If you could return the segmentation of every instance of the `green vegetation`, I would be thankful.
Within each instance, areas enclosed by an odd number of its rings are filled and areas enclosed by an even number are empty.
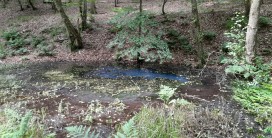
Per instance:
[[[22,34],[19,32],[15,30],[10,30],[6,31],[0,36],[6,40],[5,44],[4,46],[1,42],[0,45],[0,58],[5,58],[6,56],[23,55],[30,53],[32,49],[33,50],[36,51],[37,55],[42,56],[50,56],[54,55],[53,48],[54,50],[54,47],[46,42],[46,39],[42,36],[32,36],[28,34]]]
[[[260,124],[264,124],[266,123],[271,124],[272,122],[272,84],[263,84],[260,86],[249,86],[246,84],[241,84],[241,82],[239,83],[237,83],[234,88],[234,99],[241,103],[241,104],[247,111],[256,116],[256,121],[260,123]]]
[[[205,40],[209,40],[210,41],[215,39],[217,34],[215,33],[217,32],[209,31],[204,31],[203,34],[203,39]]]
[[[177,49],[181,48],[182,49],[186,52],[191,53],[193,51],[193,47],[192,46],[189,42],[188,38],[185,36],[181,34],[176,30],[172,29],[168,29],[166,35],[167,39],[166,41],[169,47],[169,48],[173,49]]]
[[[5,110],[0,110],[0,136],[4,138],[26,138],[30,137],[49,138],[53,138],[54,136],[54,134],[50,134],[46,133],[44,129],[42,124],[40,124],[37,120],[36,122],[33,115],[30,111],[25,113],[22,113],[15,109],[7,108],[3,109]]]
[[[159,24],[153,18],[152,14],[146,12],[140,13],[136,12],[132,10],[126,10],[121,10],[109,23],[113,24],[118,31],[116,36],[110,43],[107,47],[112,48],[117,48],[116,55],[116,59],[127,59],[132,60],[139,59],[144,60],[148,62],[153,62],[157,61],[162,62],[166,61],[172,58],[172,56],[167,44],[167,43],[162,40],[162,32],[156,30]]]
[[[80,126],[73,126],[65,127],[65,128],[68,133],[68,137],[75,138],[97,138],[99,137],[99,133],[97,134],[96,135],[94,130],[91,134],[90,132],[91,128],[89,127],[88,129],[86,126],[82,126],[82,125]]]
[[[231,20],[236,21],[236,22],[229,32],[224,34],[232,41],[226,43],[224,47],[227,48],[228,53],[227,54],[228,57],[226,57],[220,62],[227,64],[229,64],[228,65],[225,70],[226,73],[230,74],[239,75],[246,79],[250,79],[254,81],[251,83],[257,84],[261,82],[268,82],[270,79],[270,69],[271,65],[269,64],[264,64],[261,58],[256,56],[255,60],[255,64],[256,65],[247,63],[245,59],[245,33],[246,29],[244,28],[243,27],[243,21],[245,21],[240,18],[243,17],[238,14]]]
[[[262,16],[260,16],[259,19],[259,26],[262,27],[267,27],[272,25],[272,19],[268,17]]]
[[[0,59],[2,59],[6,57],[6,54],[4,46],[1,42],[0,45]]]

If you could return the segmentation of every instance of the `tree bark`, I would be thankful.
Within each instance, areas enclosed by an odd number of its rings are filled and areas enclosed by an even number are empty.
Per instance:
[[[30,5],[33,10],[37,10],[37,9],[34,5],[31,0],[28,0],[29,5]]]
[[[97,14],[95,2],[97,1],[95,0],[91,0],[90,5],[90,13],[93,14]]]
[[[261,1],[259,0],[252,0],[251,8],[250,9],[249,20],[247,28],[246,37],[246,46],[245,44],[246,50],[246,60],[248,63],[252,63],[252,61],[255,55],[254,50],[254,48],[256,44],[256,39],[258,28],[258,22],[259,18],[260,8]]]
[[[23,6],[21,2],[21,0],[17,0],[18,3],[20,7],[20,10],[23,11],[24,10]]]
[[[79,6],[81,18],[82,23],[81,24],[82,30],[85,30],[87,27],[87,0],[80,0],[79,2]]]
[[[118,1],[119,0],[115,0],[114,3],[115,7],[117,7]]]
[[[205,64],[205,60],[203,46],[201,43],[202,36],[201,33],[199,17],[198,11],[197,2],[196,0],[191,0],[192,6],[192,12],[193,16],[192,20],[193,26],[192,31],[194,39],[194,44],[196,45],[197,49],[197,53],[198,59],[200,62],[201,66]]]
[[[79,49],[83,48],[83,45],[81,36],[79,32],[73,25],[66,14],[62,6],[62,4],[61,0],[54,0],[56,6],[58,10],[59,11],[62,18],[66,27],[70,40],[70,50],[72,51],[76,51],[74,50]]]
[[[162,14],[165,15],[165,4],[166,4],[168,0],[163,0],[162,10]]]

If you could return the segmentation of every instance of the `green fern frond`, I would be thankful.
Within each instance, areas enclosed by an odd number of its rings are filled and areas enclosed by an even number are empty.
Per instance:
[[[113,136],[116,138],[137,138],[138,136],[138,132],[135,128],[135,125],[134,118],[131,119],[122,126],[121,125],[121,130],[116,133],[117,134]]]
[[[97,138],[99,137],[99,133],[97,134],[96,135],[94,130],[90,135],[90,127],[86,130],[87,127],[85,126],[79,125],[81,126],[71,126],[64,128],[67,130],[68,134],[71,138]]]

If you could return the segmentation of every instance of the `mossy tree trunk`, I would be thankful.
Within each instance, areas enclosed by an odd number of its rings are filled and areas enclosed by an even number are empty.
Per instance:
[[[246,60],[248,63],[252,63],[252,59],[253,60],[255,55],[254,50],[254,48],[256,44],[256,40],[258,28],[258,22],[260,10],[261,1],[259,0],[252,0],[251,8],[250,9],[249,20],[247,29],[246,38]]]
[[[65,25],[69,36],[70,42],[70,50],[72,51],[76,51],[74,50],[79,49],[83,48],[83,45],[81,36],[79,32],[73,25],[66,14],[62,6],[62,4],[61,0],[54,0],[56,6],[60,14]]]
[[[202,39],[202,36],[200,26],[199,16],[197,2],[196,0],[191,0],[192,6],[192,17],[193,15],[192,20],[193,25],[192,27],[192,31],[194,39],[194,44],[197,48],[197,53],[198,59],[200,63],[200,64],[202,67],[205,63],[205,58],[203,46],[201,43]]]
[[[80,0],[79,2],[79,6],[81,18],[82,23],[81,24],[82,30],[85,30],[87,27],[87,0]]]

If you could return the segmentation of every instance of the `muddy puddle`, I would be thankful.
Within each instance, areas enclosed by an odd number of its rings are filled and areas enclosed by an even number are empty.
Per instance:
[[[188,69],[183,67],[173,68],[161,66],[146,65],[139,69],[122,65],[105,64],[97,63],[82,63],[60,62],[50,63],[50,62],[22,66],[5,70],[1,70],[1,77],[6,79],[4,83],[0,86],[0,94],[1,98],[0,105],[14,104],[20,102],[28,109],[32,109],[38,113],[44,112],[44,121],[51,131],[57,132],[57,137],[63,137],[65,134],[64,127],[74,125],[89,125],[103,137],[108,137],[112,132],[117,124],[127,120],[137,113],[142,106],[147,103],[160,104],[157,94],[161,85],[165,85],[173,88],[177,88],[175,96],[184,98],[196,102],[207,102],[215,100],[220,95],[229,95],[219,91],[219,87],[215,85],[216,81],[214,76],[210,76],[199,78]]]

